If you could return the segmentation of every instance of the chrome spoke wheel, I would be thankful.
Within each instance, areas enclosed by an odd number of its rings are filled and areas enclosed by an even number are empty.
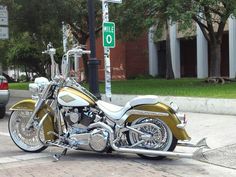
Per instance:
[[[25,151],[30,152],[39,152],[45,149],[46,148],[39,140],[37,134],[37,129],[34,127],[37,127],[38,123],[39,122],[34,122],[33,126],[31,128],[27,129],[26,130],[26,125],[29,120],[32,113],[32,111],[18,110],[13,112],[9,120],[9,125],[8,123],[9,128],[9,132],[12,139],[15,144],[20,148]],[[43,141],[44,137],[43,130],[40,131],[40,136]]]
[[[140,118],[131,123],[131,127],[135,125],[136,129],[137,130],[143,134],[133,131],[129,131],[127,139],[132,147],[137,148],[154,150],[163,151],[173,151],[176,145],[177,141],[175,137],[173,135],[170,129],[165,122],[159,119],[149,118]],[[156,155],[140,155],[140,156],[148,158],[154,158],[159,159],[163,158]]]

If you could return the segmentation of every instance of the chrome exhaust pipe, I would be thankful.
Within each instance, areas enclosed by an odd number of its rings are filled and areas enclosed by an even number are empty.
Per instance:
[[[115,145],[114,136],[114,132],[110,126],[106,125],[106,124],[101,122],[97,122],[90,125],[89,128],[93,128],[100,127],[105,129],[109,132],[110,136],[110,144],[113,149],[118,152],[127,153],[141,154],[150,155],[166,156],[169,157],[186,158],[191,158],[195,159],[198,157],[200,157],[199,153],[202,153],[202,149],[201,151],[197,150],[193,153],[189,153],[173,152],[166,151],[148,150],[143,149],[125,148],[118,147]]]
[[[186,142],[180,142],[176,145],[180,146],[187,147],[197,148],[201,148],[210,149],[210,148],[207,143],[206,140],[206,138],[203,138],[195,144],[193,144]]]

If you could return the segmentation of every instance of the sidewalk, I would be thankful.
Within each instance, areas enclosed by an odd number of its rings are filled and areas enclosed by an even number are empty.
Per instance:
[[[166,104],[170,104],[172,102],[179,106],[180,111],[185,112],[206,113],[217,114],[232,115],[236,115],[236,99],[219,99],[209,98],[189,97],[184,97],[164,96],[159,96],[160,103],[161,102],[162,102]],[[124,105],[130,100],[139,95],[125,95],[113,94],[112,97],[112,103],[115,104],[120,105]],[[22,98],[30,98],[32,94],[28,91],[24,90],[10,90],[11,97]],[[109,103],[109,99],[106,98],[104,94],[102,96],[102,100],[108,101]]]
[[[187,98],[185,97],[159,97],[161,101],[168,103],[172,101],[176,102],[180,107],[180,109],[186,113],[188,122],[186,129],[192,140],[190,142],[194,144],[202,138],[207,137],[207,143],[211,149],[205,149],[203,155],[202,162],[189,159],[174,159],[168,158],[161,161],[147,161],[140,158],[135,155],[114,153],[110,154],[87,153],[70,151],[67,156],[57,163],[51,163],[51,157],[13,163],[2,164],[0,168],[0,176],[15,176],[20,169],[22,169],[21,174],[17,175],[32,176],[41,176],[50,172],[52,177],[57,176],[77,176],[78,174],[83,176],[112,176],[116,177],[125,176],[129,177],[139,174],[150,177],[153,176],[158,177],[171,176],[175,177],[179,176],[186,177],[190,176],[203,177],[227,177],[229,176],[236,177],[236,131],[235,127],[236,123],[236,113],[231,113],[234,115],[228,115],[216,114],[220,106],[225,114],[229,114],[231,110],[235,112],[234,105],[236,100],[224,99]],[[11,92],[11,98],[9,105],[18,100],[31,97],[29,91],[21,91],[15,90]],[[113,103],[122,105],[135,96],[125,95],[113,95],[112,99]],[[7,132],[7,120],[2,120],[2,124],[0,124],[0,128],[3,132]],[[193,152],[195,149],[183,149],[183,147],[177,147],[175,151],[189,152]],[[84,170],[92,161],[93,164],[88,171]],[[197,111],[202,112],[205,110],[208,114],[196,113]],[[109,171],[115,167],[114,172]],[[211,110],[215,114],[209,114]],[[53,167],[48,170],[47,166]],[[40,170],[44,169],[43,174]],[[142,173],[145,168],[145,174]],[[191,112],[187,111],[191,108]],[[126,171],[122,171],[122,169],[126,169]]]
[[[111,154],[98,153],[78,151],[71,151],[57,163],[52,162],[53,158],[51,157],[56,153],[61,152],[61,148],[49,148],[41,154],[45,153],[48,157],[31,159],[27,156],[31,156],[35,154],[21,154],[28,159],[15,162],[0,164],[0,177],[14,177],[19,176],[30,177],[34,176],[39,177],[47,175],[49,177],[70,177],[74,176],[101,177],[131,177],[135,176],[150,177],[187,177],[191,176],[196,177],[236,177],[236,129],[234,128],[236,124],[236,116],[209,114],[187,113],[188,123],[186,127],[187,131],[192,138],[191,143],[195,143],[204,137],[207,137],[207,142],[211,149],[204,151],[204,155],[205,159],[200,159],[206,163],[204,163],[190,159],[169,158],[158,161],[144,160],[136,155],[128,154],[120,154],[115,152]],[[4,144],[1,151],[2,158],[7,155],[9,158],[9,151],[12,152],[11,158],[20,156],[16,153],[21,152],[17,147],[13,145],[12,141],[5,136],[1,136],[1,140]],[[0,126],[0,131],[7,132],[7,119],[2,119]],[[185,148],[177,146],[176,151],[188,152],[192,152],[194,149]]]

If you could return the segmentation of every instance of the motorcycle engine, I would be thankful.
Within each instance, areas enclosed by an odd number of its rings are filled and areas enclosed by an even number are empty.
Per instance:
[[[99,152],[101,152],[105,151],[105,150],[108,146],[109,134],[106,130],[98,128],[99,129],[95,129],[90,133],[89,144],[92,150]]]
[[[71,126],[75,124],[81,124],[85,126],[87,126],[93,122],[94,122],[96,115],[95,113],[89,110],[84,110],[83,108],[79,108],[79,107],[77,108],[66,108],[62,109],[65,111],[63,111],[65,116],[65,119],[68,125]]]
[[[68,130],[70,134],[69,140],[68,140],[70,145],[78,148],[79,149],[94,150],[92,151],[102,152],[106,150],[109,144],[109,134],[106,130],[101,128],[97,128],[90,130],[86,128],[92,123],[100,120],[101,118],[97,113],[95,110],[83,108],[75,107],[64,107],[62,110],[63,115],[64,115]]]

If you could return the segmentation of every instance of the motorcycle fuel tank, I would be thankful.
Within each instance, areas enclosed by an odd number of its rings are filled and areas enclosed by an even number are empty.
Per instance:
[[[77,90],[73,88],[67,87],[63,87],[65,88],[60,89],[58,96],[58,102],[63,106],[79,107],[90,106],[95,104],[95,101],[90,97],[81,91]]]

